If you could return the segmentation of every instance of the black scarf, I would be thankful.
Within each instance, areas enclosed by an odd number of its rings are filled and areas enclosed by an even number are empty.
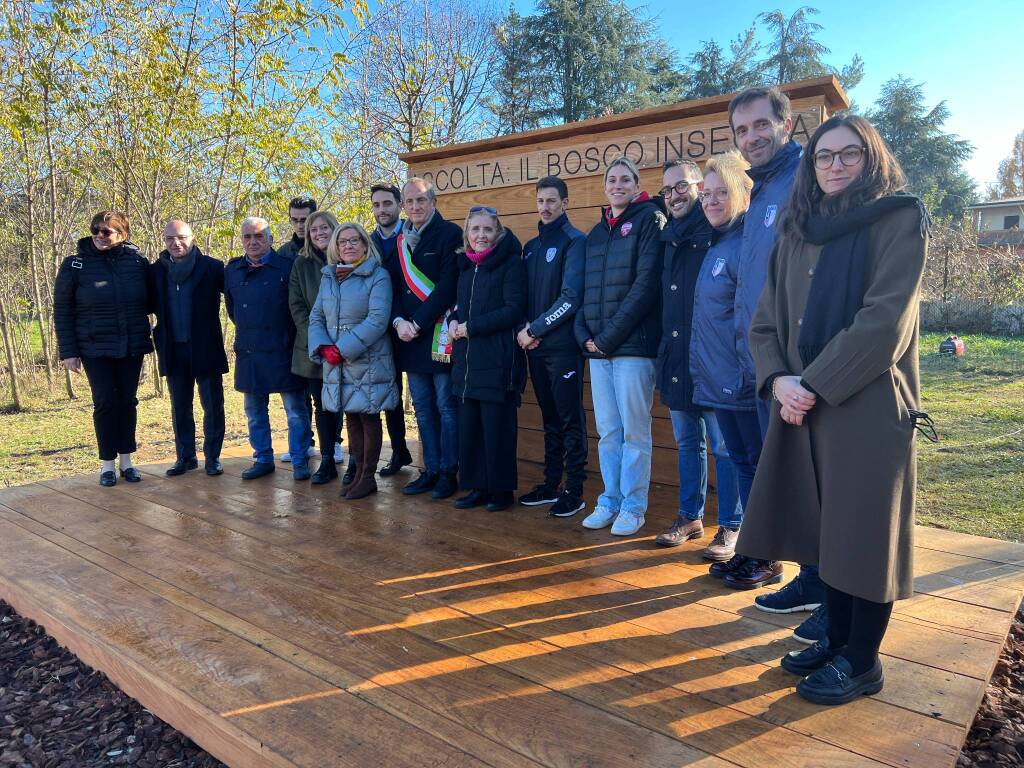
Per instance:
[[[876,199],[848,212],[830,216],[818,215],[809,217],[803,235],[808,242],[823,246],[812,278],[798,341],[798,350],[804,367],[809,366],[831,339],[851,325],[856,314],[863,306],[867,275],[868,252],[871,225],[895,209],[914,206],[922,212],[922,234],[927,231],[929,219],[921,201],[915,196],[900,193]]]
[[[176,285],[181,286],[189,279],[193,272],[198,260],[197,256],[198,250],[194,245],[182,260],[177,260],[166,251],[168,262],[168,275],[171,282]]]

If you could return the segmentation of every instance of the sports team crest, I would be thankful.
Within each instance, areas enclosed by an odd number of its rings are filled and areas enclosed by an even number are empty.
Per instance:
[[[771,205],[766,208],[764,223],[764,227],[771,227],[775,222],[777,213],[778,205]]]
[[[632,228],[632,222],[625,222],[621,228],[621,234],[624,236],[628,235]]]
[[[724,269],[726,262],[725,258],[720,257],[715,260],[712,270],[712,276],[717,277],[721,274]]]
[[[551,263],[554,259],[557,254],[557,247],[552,247],[547,250],[545,257],[547,263]]]

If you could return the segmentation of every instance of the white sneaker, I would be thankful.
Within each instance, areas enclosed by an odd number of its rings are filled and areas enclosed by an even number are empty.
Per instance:
[[[645,523],[645,515],[641,513],[623,510],[617,516],[610,530],[611,534],[619,536],[630,536],[635,534],[642,528]]]
[[[605,528],[617,519],[618,511],[609,509],[601,506],[595,506],[594,511],[587,516],[581,523],[583,527],[594,530]]]
[[[336,443],[334,447],[334,460],[336,464],[341,464],[344,459],[341,443]]]
[[[285,463],[290,463],[291,459],[290,452],[286,451],[278,456],[278,460]]]
[[[316,447],[311,445],[307,450],[307,458],[312,458],[317,457],[320,455],[319,451]]]

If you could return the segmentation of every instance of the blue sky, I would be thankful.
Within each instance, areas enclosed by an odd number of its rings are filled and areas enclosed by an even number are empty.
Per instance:
[[[860,0],[851,3],[826,0],[805,3],[755,2],[747,1],[694,3],[683,0],[665,0],[640,3],[627,0],[627,4],[655,17],[661,33],[684,57],[697,48],[701,40],[714,39],[724,46],[751,23],[759,12],[781,9],[787,16],[803,4],[811,5],[821,12],[813,19],[824,26],[818,38],[833,51],[826,62],[840,68],[858,52],[865,61],[865,80],[849,94],[862,110],[872,106],[883,82],[901,73],[923,84],[929,107],[944,99],[953,113],[945,129],[971,141],[976,151],[965,167],[982,189],[995,179],[998,163],[1010,153],[1014,136],[1024,129],[1024,98],[1021,31],[1024,14],[1022,3],[1008,0],[977,0],[973,2],[941,0]],[[535,3],[517,0],[516,7],[523,13],[532,13]]]

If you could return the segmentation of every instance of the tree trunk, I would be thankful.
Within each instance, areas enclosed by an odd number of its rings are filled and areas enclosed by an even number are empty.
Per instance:
[[[49,309],[44,305],[40,285],[40,277],[37,263],[35,245],[35,210],[34,199],[35,185],[34,178],[30,164],[30,156],[27,141],[23,139],[23,147],[26,164],[26,191],[28,256],[31,270],[33,299],[35,307],[36,320],[39,331],[41,348],[45,367],[48,391],[52,391],[53,383],[53,360],[51,356],[50,342],[46,319]]]
[[[11,395],[15,411],[22,411],[21,396],[18,379],[18,373],[14,353],[12,336],[9,325],[9,319],[5,301],[0,298],[0,332],[2,332],[7,369],[9,374]]]

